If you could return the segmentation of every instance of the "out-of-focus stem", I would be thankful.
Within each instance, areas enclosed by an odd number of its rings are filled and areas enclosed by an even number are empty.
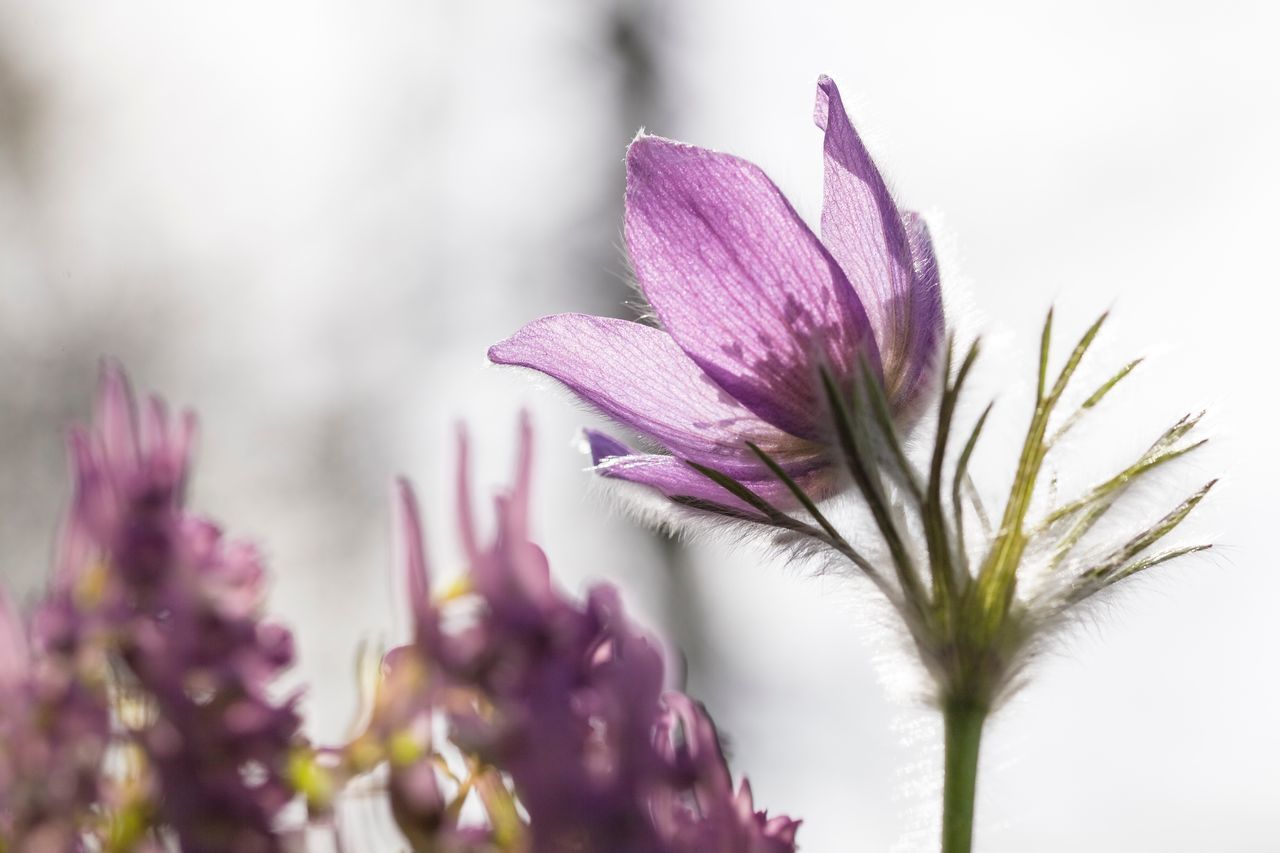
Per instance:
[[[943,794],[942,853],[970,853],[972,846],[973,824],[979,753],[982,731],[987,714],[986,708],[964,701],[953,701],[944,708],[945,746],[945,762]]]

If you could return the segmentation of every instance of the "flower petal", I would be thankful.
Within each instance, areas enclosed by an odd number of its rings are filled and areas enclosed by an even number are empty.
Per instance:
[[[0,688],[9,688],[27,673],[30,664],[27,634],[22,618],[4,591],[0,588]]]
[[[598,465],[607,459],[624,456],[631,455],[633,451],[620,441],[602,432],[592,429],[585,429],[584,433],[592,460],[592,465]]]
[[[939,271],[928,226],[918,213],[907,211],[903,214],[913,265],[913,285],[911,293],[911,334],[906,346],[905,362],[895,387],[889,389],[890,396],[899,411],[910,409],[930,383],[930,374],[942,345],[945,321],[939,279]]]
[[[546,373],[611,418],[664,445],[674,453],[737,474],[757,471],[761,465],[744,445],[750,439],[771,453],[789,457],[818,454],[818,449],[784,433],[751,413],[704,374],[665,332],[636,322],[577,314],[561,314],[535,320],[489,350],[489,358],[496,363],[528,367]]]
[[[636,138],[628,151],[625,231],[631,261],[645,295],[669,335],[713,380],[760,417],[797,436],[815,440],[820,435],[816,372],[819,364],[828,364],[841,376],[858,369],[860,351],[877,367],[878,359],[868,318],[839,265],[760,168],[738,158],[650,136]]]
[[[888,395],[896,411],[906,407],[931,363],[941,336],[942,314],[936,268],[925,228],[917,215],[905,224],[878,170],[846,114],[837,87],[829,77],[819,77],[814,117],[817,125],[825,132],[824,147],[825,163],[824,202],[821,220],[822,240],[840,264],[871,318],[882,361]]]
[[[402,562],[406,578],[406,590],[408,594],[416,632],[420,641],[426,641],[432,633],[434,619],[430,587],[430,571],[425,548],[421,517],[415,492],[407,479],[398,478],[396,482],[400,546],[403,550]]]
[[[596,460],[594,471],[603,477],[622,480],[653,488],[668,497],[681,496],[693,497],[758,514],[754,509],[677,457],[663,454],[628,453],[624,454],[612,453]],[[811,461],[803,464],[783,464],[784,469],[811,498],[819,500],[831,494],[835,481],[834,468]],[[788,488],[775,477],[761,464],[756,472],[734,476],[738,481],[779,509],[789,509],[798,505]],[[599,433],[589,437],[594,455],[598,446],[627,449],[618,442]]]

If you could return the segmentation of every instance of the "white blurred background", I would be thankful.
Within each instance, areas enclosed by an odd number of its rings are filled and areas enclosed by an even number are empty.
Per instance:
[[[710,705],[763,806],[801,816],[805,851],[930,849],[939,754],[929,716],[882,689],[856,589],[737,549],[674,546],[635,526],[590,488],[572,436],[592,416],[524,374],[488,367],[484,349],[534,316],[568,310],[626,315],[625,263],[619,248],[623,147],[638,128],[741,154],[762,164],[812,222],[820,209],[820,138],[810,119],[815,77],[831,73],[901,202],[928,215],[942,246],[944,285],[974,307],[964,322],[996,334],[982,382],[1002,395],[980,479],[999,494],[1042,313],[1055,302],[1064,339],[1107,306],[1116,309],[1097,370],[1142,351],[1158,354],[1072,452],[1071,481],[1088,482],[1137,452],[1177,414],[1209,404],[1219,447],[1190,465],[1192,479],[1226,474],[1193,532],[1222,547],[1134,584],[1036,668],[1033,682],[991,727],[981,781],[977,848],[984,851],[1280,851],[1280,569],[1275,556],[1277,310],[1275,262],[1280,86],[1275,4],[1162,2],[792,3],[548,0],[544,2],[82,2],[0,3],[0,551],[7,584],[31,592],[42,582],[65,484],[61,429],[86,414],[100,354],[121,358],[139,385],[199,409],[204,424],[194,503],[266,547],[275,575],[272,608],[297,629],[314,735],[340,738],[354,709],[353,660],[362,640],[394,641],[405,621],[390,578],[389,480],[402,471],[421,486],[437,565],[456,569],[451,493],[453,423],[471,424],[481,486],[501,484],[511,460],[516,410],[528,405],[538,426],[537,529],[563,584],[573,589],[607,578],[627,587],[633,612],[685,652],[689,690]]]

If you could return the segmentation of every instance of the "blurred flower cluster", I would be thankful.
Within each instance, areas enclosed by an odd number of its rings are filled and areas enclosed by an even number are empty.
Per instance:
[[[139,849],[171,837],[185,850],[280,850],[275,817],[293,796],[283,776],[300,729],[295,697],[274,697],[271,682],[293,659],[291,633],[260,618],[265,576],[257,553],[250,545],[225,541],[217,526],[186,511],[182,502],[195,420],[188,414],[173,421],[160,400],[150,399],[139,414],[122,373],[112,366],[104,371],[94,423],[71,433],[74,490],[52,587],[25,622],[8,606],[4,612],[6,645],[0,717],[0,834],[17,850],[68,850],[90,840],[107,850]]]
[[[297,849],[305,837],[303,821],[290,819],[286,806],[301,799],[311,820],[329,823],[348,783],[377,777],[385,790],[391,813],[412,849],[437,851],[741,851],[779,853],[793,850],[798,821],[756,812],[747,782],[734,789],[714,724],[700,705],[680,693],[666,693],[661,647],[627,620],[616,589],[601,584],[579,603],[554,588],[545,556],[529,539],[529,426],[523,422],[516,484],[496,499],[496,535],[483,544],[473,521],[464,441],[459,461],[459,514],[469,570],[451,589],[433,598],[416,502],[407,482],[399,485],[399,524],[414,637],[382,659],[358,735],[340,747],[315,747],[302,735],[297,694],[283,696],[274,679],[293,661],[289,630],[262,619],[264,570],[253,547],[225,540],[217,526],[186,511],[183,499],[195,422],[189,414],[174,419],[155,398],[139,410],[119,369],[105,368],[93,424],[73,431],[70,442],[75,487],[50,588],[26,615],[0,597],[0,851],[110,850],[263,851]]]
[[[416,849],[568,851],[709,851],[771,853],[793,850],[798,821],[757,812],[745,780],[735,792],[715,728],[703,707],[680,693],[665,692],[661,647],[627,620],[617,590],[604,584],[591,588],[584,603],[569,599],[554,587],[544,553],[529,539],[530,437],[527,421],[523,424],[514,486],[495,500],[496,533],[486,545],[477,533],[469,494],[465,436],[460,445],[458,483],[459,525],[470,571],[443,596],[433,599],[416,501],[407,482],[398,487],[403,568],[413,609],[414,641],[386,654],[365,727],[349,745],[317,753],[309,778],[347,779],[385,761],[393,816]],[[481,827],[459,826],[464,803],[474,793],[488,817]],[[337,788],[327,780],[319,792]]]

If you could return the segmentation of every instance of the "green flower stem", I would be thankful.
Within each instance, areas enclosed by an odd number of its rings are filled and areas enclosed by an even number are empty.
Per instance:
[[[982,730],[987,714],[986,708],[965,702],[948,703],[944,711],[945,741],[945,771],[943,792],[942,853],[970,853],[972,846],[973,823],[979,752]]]

